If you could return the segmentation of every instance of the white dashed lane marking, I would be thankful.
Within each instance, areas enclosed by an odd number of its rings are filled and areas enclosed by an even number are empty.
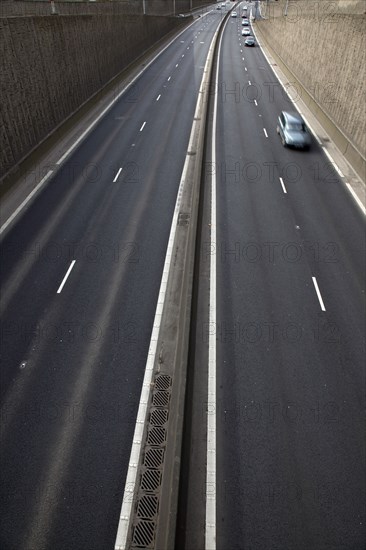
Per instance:
[[[76,262],[76,260],[73,260],[70,265],[57,291],[58,295],[62,290]]]
[[[120,168],[119,169],[114,179],[113,178],[113,182],[114,184],[117,180],[122,170],[122,167]]]

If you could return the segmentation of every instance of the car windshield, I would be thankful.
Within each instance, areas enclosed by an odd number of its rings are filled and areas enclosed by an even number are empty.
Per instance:
[[[287,127],[290,130],[301,131],[305,131],[304,125],[301,123],[289,123]]]

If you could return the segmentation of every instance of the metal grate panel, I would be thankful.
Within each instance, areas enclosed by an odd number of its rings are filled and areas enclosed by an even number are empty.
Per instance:
[[[156,469],[162,466],[164,459],[164,449],[156,448],[152,448],[147,451],[144,458],[144,465],[148,468]]]
[[[165,441],[166,434],[166,430],[163,428],[159,427],[155,427],[151,429],[150,429],[148,433],[147,442],[148,445],[154,446],[158,446],[162,445]]]
[[[153,406],[156,407],[167,407],[169,403],[170,396],[169,392],[165,391],[159,391],[155,393],[154,393],[152,401]]]
[[[133,544],[139,548],[145,548],[152,545],[154,538],[155,526],[156,528],[155,522],[143,520],[140,520],[136,525],[134,529],[133,538]]]
[[[154,425],[155,426],[161,426],[167,422],[168,416],[168,411],[165,409],[156,409],[151,411],[150,420],[150,424]]]
[[[159,503],[157,495],[146,495],[142,496],[138,503],[137,512],[138,517],[150,520],[154,519],[158,511],[158,505]]]
[[[141,489],[147,491],[151,492],[156,491],[160,485],[161,481],[161,472],[158,470],[146,470],[143,474],[141,480]]]
[[[167,375],[160,375],[156,377],[155,382],[155,388],[158,390],[166,390],[170,388],[172,381],[171,377]]]

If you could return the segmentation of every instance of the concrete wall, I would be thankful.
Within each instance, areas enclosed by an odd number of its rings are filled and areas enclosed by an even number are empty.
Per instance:
[[[0,19],[0,178],[81,105],[130,63],[171,30],[187,23],[187,19],[149,16],[101,16],[82,15],[78,16],[18,17]]]
[[[95,2],[83,1],[76,1],[54,0],[55,7],[58,14],[65,15],[98,14],[102,15],[113,14],[117,15],[130,14],[143,14],[143,0],[99,0]],[[20,16],[31,15],[49,15],[51,11],[50,0],[0,0],[0,17]],[[163,15],[168,15],[173,13],[174,9],[174,0],[145,0],[146,14]],[[213,3],[206,0],[175,0],[175,8],[176,14],[187,12],[190,10],[191,4],[193,9],[202,7]]]
[[[355,13],[360,6],[357,0],[352,4],[344,0],[338,2],[315,2],[304,0],[289,1],[288,14],[284,16],[285,0],[267,5],[266,20],[257,22],[258,29],[268,43],[331,119],[342,131],[362,156],[366,157],[366,112],[365,108],[366,90],[365,70],[366,54],[365,24],[366,18],[363,13]],[[346,10],[348,4],[348,12],[339,13],[341,9]]]

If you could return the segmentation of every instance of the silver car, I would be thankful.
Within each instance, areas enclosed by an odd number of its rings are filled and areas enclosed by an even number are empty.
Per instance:
[[[277,132],[280,136],[284,148],[288,146],[305,149],[309,148],[311,144],[311,137],[303,119],[297,112],[290,112],[282,111],[278,119]]]

